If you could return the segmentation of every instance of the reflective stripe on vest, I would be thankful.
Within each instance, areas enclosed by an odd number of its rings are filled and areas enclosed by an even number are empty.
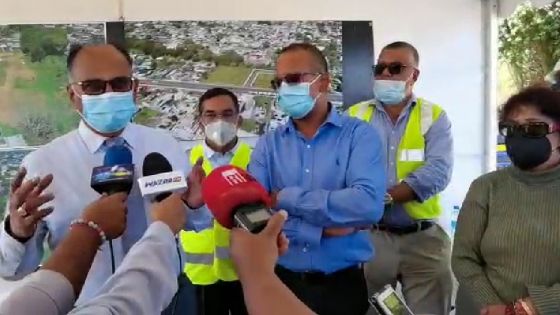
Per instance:
[[[425,140],[424,136],[434,122],[438,119],[442,112],[442,108],[425,100],[418,98],[416,104],[412,109],[403,135],[397,153],[397,166],[396,168],[398,180],[402,181],[411,173],[425,164]],[[403,206],[412,219],[430,219],[437,218],[443,210],[439,200],[439,195],[436,195],[421,203],[416,201],[407,202]],[[367,101],[351,106],[348,111],[349,116],[363,120],[367,122],[371,122],[375,111],[375,104],[371,101]]]
[[[234,269],[232,261],[230,260],[229,249],[230,231],[222,226],[214,219],[213,227],[199,232],[193,231],[180,231],[180,237],[181,243],[186,256],[186,262],[184,271],[192,283],[196,285],[207,285],[215,283],[219,280],[228,281],[233,281],[238,279]],[[252,148],[244,143],[240,143],[229,164],[246,169],[249,162]],[[199,158],[203,158],[203,169],[207,175],[212,171],[213,167],[210,162],[205,158],[203,145],[198,145],[191,149],[190,162],[193,166]]]

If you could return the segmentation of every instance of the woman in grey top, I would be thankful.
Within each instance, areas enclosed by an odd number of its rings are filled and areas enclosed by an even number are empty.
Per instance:
[[[505,103],[500,112],[500,132],[506,139],[507,152],[514,166],[484,175],[473,182],[461,209],[455,238],[452,263],[454,272],[460,284],[460,289],[472,297],[480,314],[494,315],[515,314],[560,314],[560,151],[560,94],[547,87],[532,87],[513,96]]]

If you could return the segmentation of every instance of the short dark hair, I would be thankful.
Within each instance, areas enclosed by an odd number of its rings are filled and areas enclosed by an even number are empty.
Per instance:
[[[227,96],[231,98],[234,104],[235,109],[238,114],[240,110],[240,107],[239,102],[237,97],[233,92],[229,90],[224,88],[217,87],[208,90],[199,98],[198,107],[198,115],[201,115],[203,110],[203,103],[208,100],[219,96]]]
[[[69,50],[66,63],[67,68],[68,72],[71,72],[76,58],[81,51],[85,48],[98,45],[99,44],[72,44]],[[126,59],[129,65],[131,66],[133,65],[133,61],[131,56],[127,49],[119,45],[113,43],[107,44],[112,46],[122,54]]]
[[[308,43],[292,43],[282,49],[278,55],[279,56],[285,53],[290,52],[302,50],[302,51],[306,51],[312,54],[316,59],[319,63],[322,69],[321,70],[325,73],[329,73],[328,67],[328,63],[326,58],[322,51],[312,44]]]
[[[396,41],[385,46],[382,50],[382,51],[394,49],[409,49],[412,54],[416,64],[417,66],[419,63],[419,54],[417,49],[411,44],[407,42],[401,41]]]
[[[542,114],[552,119],[557,122],[560,122],[560,92],[554,90],[547,86],[533,86],[528,88],[527,88],[509,98],[501,107],[499,111],[499,119],[501,122],[505,122],[511,114],[521,107],[526,106],[534,107]]]

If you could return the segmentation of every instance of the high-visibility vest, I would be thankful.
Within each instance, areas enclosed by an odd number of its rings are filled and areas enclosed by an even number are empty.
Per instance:
[[[425,164],[425,134],[442,113],[443,109],[439,106],[422,99],[418,98],[415,106],[413,106],[404,134],[400,142],[397,153],[397,163],[396,168],[398,181],[402,181],[410,174]],[[422,202],[412,201],[408,202],[403,205],[410,217],[417,220],[426,219],[433,219],[439,217],[443,209],[440,202],[440,196],[436,195]],[[348,111],[349,116],[360,119],[369,123],[372,119],[375,111],[375,104],[372,100],[356,104],[350,107]]]
[[[215,283],[219,280],[226,281],[236,281],[238,278],[229,254],[230,236],[230,231],[222,226],[214,219],[212,227],[203,230],[199,232],[193,231],[180,231],[180,238],[181,244],[186,256],[186,263],[183,271],[194,285],[209,285]],[[249,162],[252,150],[250,146],[244,143],[240,143],[229,164],[246,169]],[[203,160],[202,168],[207,175],[214,169],[211,163],[205,158],[203,145],[197,145],[191,151],[190,158],[190,162],[193,166],[202,156]]]

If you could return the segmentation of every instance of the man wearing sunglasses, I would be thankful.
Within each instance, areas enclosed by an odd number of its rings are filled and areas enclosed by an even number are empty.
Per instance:
[[[451,127],[449,119],[440,107],[414,95],[412,91],[420,73],[418,69],[419,58],[417,50],[410,44],[403,42],[394,42],[382,50],[374,70],[375,77],[374,88],[375,99],[351,106],[348,114],[368,122],[381,134],[386,164],[388,189],[385,200],[385,212],[381,221],[372,231],[372,241],[379,254],[365,266],[369,292],[376,292],[388,284],[394,285],[399,281],[402,285],[404,296],[412,311],[417,314],[449,314],[452,290],[452,276],[450,266],[451,245],[449,237],[437,222],[443,210],[438,194],[445,189],[451,178],[453,160]]]
[[[308,306],[319,315],[364,315],[368,310],[367,291],[362,265],[372,257],[373,253],[368,233],[360,228],[377,222],[382,214],[385,185],[385,175],[380,141],[376,131],[365,123],[339,114],[328,101],[330,81],[326,60],[321,51],[311,44],[299,43],[288,46],[280,52],[276,66],[276,78],[272,83],[277,92],[277,106],[290,117],[288,123],[261,137],[254,150],[247,170],[271,193],[275,209],[285,209],[289,214],[284,231],[291,243],[288,252],[280,258],[276,271],[281,280]]]
[[[142,168],[144,156],[152,152],[160,152],[166,156],[175,170],[187,172],[190,168],[185,153],[174,138],[164,132],[130,123],[138,109],[135,100],[138,84],[132,77],[132,60],[127,51],[112,45],[73,46],[68,54],[67,65],[70,80],[67,90],[73,108],[81,118],[78,128],[29,154],[22,163],[27,170],[28,177],[42,177],[52,173],[52,183],[44,190],[55,199],[45,206],[53,206],[54,212],[41,220],[29,221],[26,217],[32,205],[27,202],[17,212],[11,211],[0,234],[0,274],[4,277],[21,277],[36,270],[43,256],[43,242],[48,238],[49,248],[54,249],[64,237],[72,221],[79,217],[86,205],[100,197],[90,186],[92,168],[102,165],[107,148],[113,145],[124,145],[132,152],[133,162],[138,173]],[[127,199],[127,225],[123,236],[112,241],[112,251],[106,244],[101,247],[97,254],[77,303],[81,304],[94,297],[112,273],[112,258],[119,265],[131,247],[140,239],[149,224],[146,213],[150,205],[141,198],[138,186],[134,185]],[[200,175],[194,167],[190,189],[184,197],[186,203],[195,209],[203,205],[200,193]]]

